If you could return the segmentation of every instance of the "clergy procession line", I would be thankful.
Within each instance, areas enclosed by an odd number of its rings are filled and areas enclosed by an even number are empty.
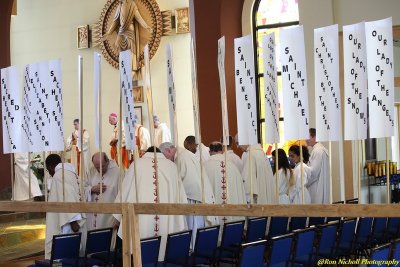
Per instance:
[[[294,145],[289,148],[289,158],[283,149],[278,150],[278,160],[272,156],[272,164],[278,164],[278,195],[275,194],[276,182],[270,161],[260,145],[244,146],[239,144],[236,136],[236,145],[243,153],[241,158],[233,152],[233,138],[229,136],[226,154],[224,153],[222,143],[217,141],[211,143],[208,147],[197,143],[195,136],[186,136],[183,148],[177,147],[169,141],[171,139],[168,127],[155,118],[153,127],[162,129],[158,135],[159,147],[146,145],[150,143],[148,135],[141,135],[137,132],[136,142],[141,152],[136,161],[131,161],[127,150],[122,147],[118,149],[118,126],[116,113],[110,113],[109,122],[114,128],[110,143],[111,160],[104,152],[97,152],[92,156],[89,170],[83,185],[76,169],[80,168],[79,161],[63,162],[59,155],[51,154],[45,159],[46,167],[51,177],[49,181],[49,202],[137,203],[167,203],[248,204],[252,202],[258,204],[302,204],[302,196],[301,171],[305,188],[305,204],[314,203],[329,203],[328,176],[328,154],[322,144],[316,142],[316,129],[310,129],[310,138],[306,141],[312,149],[310,157],[306,146],[302,149],[303,157],[300,156],[301,147]],[[190,229],[192,233],[192,249],[195,244],[197,229],[215,225],[219,225],[243,218],[228,216],[199,216],[159,215],[139,215],[140,238],[162,236],[160,259],[164,257],[167,234]],[[121,214],[81,213],[47,213],[46,222],[46,259],[51,257],[52,240],[54,235],[78,232],[82,232],[82,242],[86,237],[86,231],[111,227],[116,230],[118,238],[122,238]],[[127,153],[128,165],[119,166],[115,159],[122,153]],[[79,120],[74,120],[74,130],[80,130]],[[70,144],[74,146],[79,142],[79,136],[71,135],[76,139]],[[119,179],[124,173],[123,181],[119,186]],[[143,126],[137,125],[144,132],[148,131]],[[201,175],[204,181],[204,190],[202,190]],[[200,161],[200,149],[204,158]],[[125,138],[122,130],[122,144]],[[85,130],[87,139],[89,134]],[[82,250],[86,247],[82,244]],[[299,162],[302,157],[303,163]],[[122,171],[127,167],[126,172]]]

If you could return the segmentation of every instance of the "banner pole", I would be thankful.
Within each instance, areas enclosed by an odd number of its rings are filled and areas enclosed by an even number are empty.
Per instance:
[[[330,200],[330,204],[334,203],[333,202],[333,198],[332,191],[333,193],[332,183],[333,185],[332,178],[332,143],[333,142],[329,141],[329,184],[330,190],[329,188]]]
[[[197,72],[196,59],[196,55],[193,37],[191,40],[191,46],[192,68],[192,96],[194,104],[193,107],[194,113],[195,125],[196,137],[198,142],[200,159],[200,169],[201,181],[202,199],[202,203],[205,203],[204,181],[203,166],[202,144],[200,119],[199,106],[199,98],[197,82]]]
[[[83,124],[84,126],[83,115],[83,57],[79,55],[79,75],[78,79],[79,85],[79,99],[80,121],[80,129],[79,127],[80,135],[80,156],[79,169],[80,181],[81,181],[80,185],[81,195],[83,195],[84,188],[83,190],[83,188],[85,175],[84,166],[83,140],[84,138],[83,133],[84,135]],[[83,198],[83,201],[85,201],[85,198]]]
[[[152,146],[153,146],[155,170],[156,194],[157,194],[156,199],[156,203],[159,203],[159,193],[158,164],[158,160],[156,148],[155,143],[156,145],[156,140],[154,122],[153,101],[151,81],[150,63],[149,52],[149,48],[147,44],[144,50],[145,66],[145,85],[147,93],[148,115],[149,116],[150,130]]]
[[[390,179],[389,164],[390,152],[389,147],[390,147],[389,143],[390,137],[386,137],[385,140],[386,138],[386,171],[387,189],[387,204],[389,204],[391,203],[390,192]]]
[[[249,164],[250,180],[250,204],[254,204],[253,195],[253,176],[252,163],[251,146],[249,145],[248,149]]]
[[[101,57],[102,56],[98,55],[99,59],[99,67],[98,65],[99,73],[99,79],[98,98],[98,108],[97,113],[98,111],[99,125],[99,142],[100,162],[100,199],[102,199],[103,193],[103,172],[102,168],[103,158],[102,139],[102,95],[101,91],[102,87],[101,78]]]
[[[43,180],[44,184],[45,198],[45,202],[49,201],[48,200],[48,194],[47,190],[48,192],[47,186],[48,180],[47,173],[48,172],[44,171],[44,178]],[[43,155],[43,162],[45,162],[46,157],[46,153],[44,150]],[[46,163],[42,164],[45,165],[45,164]],[[45,166],[44,167],[45,169]]]
[[[304,169],[303,160],[304,162],[303,153],[303,147],[301,143],[302,142],[299,142],[300,152],[300,162],[301,166],[300,164],[301,170],[301,181],[302,197],[302,204],[306,204],[304,202]]]
[[[170,128],[173,129],[173,134],[172,136],[173,140],[173,144],[177,150],[179,144],[178,139],[177,119],[176,108],[176,93],[174,81],[173,62],[173,52],[172,45],[168,44],[166,49],[167,59],[167,70],[168,88],[169,100]],[[180,176],[177,183],[177,190],[179,198],[179,202],[183,201],[180,199],[181,193],[181,181]],[[180,163],[178,159],[179,155],[176,149],[174,162],[177,164],[178,170],[180,170]]]
[[[14,168],[15,167],[14,164],[14,154],[12,153],[10,154],[11,158],[10,164],[11,170],[11,188],[12,196],[12,200],[15,201],[14,183],[14,177],[15,173]]]
[[[275,166],[276,184],[275,188],[276,192],[276,204],[279,204],[279,173],[278,175],[279,169],[279,160],[278,145],[279,144],[275,143]]]
[[[358,198],[359,204],[361,201],[361,177],[362,161],[361,144],[361,140],[357,140],[358,150]]]
[[[28,195],[28,199],[31,199],[32,194],[31,193],[31,178],[32,180],[31,173],[31,156],[29,151],[28,154],[28,171],[29,187],[28,185],[29,190]]]
[[[64,145],[64,151],[62,153],[62,161],[61,159],[62,167],[62,181],[63,187],[62,185],[63,189],[62,191],[63,195],[63,202],[65,202],[65,170],[64,166],[65,156],[66,151],[65,150],[65,143]]]
[[[122,182],[122,176],[124,172],[124,167],[122,161],[122,92],[120,89],[120,94],[119,111],[118,130],[118,147],[117,151],[119,168],[120,168],[119,183],[120,197],[120,201],[122,204],[122,197],[123,193]]]

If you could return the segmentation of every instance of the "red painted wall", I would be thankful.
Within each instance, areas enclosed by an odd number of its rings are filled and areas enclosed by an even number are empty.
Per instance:
[[[217,62],[217,50],[218,46],[217,42],[220,37],[225,36],[226,48],[225,64],[226,74],[227,96],[230,134],[233,136],[237,133],[234,69],[234,38],[242,37],[242,29],[241,20],[243,4],[244,0],[190,0],[191,33],[195,41],[196,51],[197,75],[199,94],[199,98],[202,140],[207,146],[211,141],[219,140],[222,135],[222,122],[219,78]]]
[[[0,0],[0,40],[1,38],[0,47],[0,68],[2,68],[10,66],[10,31],[11,15],[13,0]],[[11,172],[10,168],[11,164],[11,159],[10,155],[6,155],[2,154],[3,149],[2,136],[2,127],[0,127],[0,174],[0,191],[10,186],[11,186]],[[0,110],[0,118],[1,116],[1,108]]]

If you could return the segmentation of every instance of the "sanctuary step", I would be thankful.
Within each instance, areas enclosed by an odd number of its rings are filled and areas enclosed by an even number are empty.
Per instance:
[[[0,214],[0,263],[8,262],[14,260],[37,255],[44,255],[45,234],[46,230],[45,221],[45,213],[10,213],[8,214]]]

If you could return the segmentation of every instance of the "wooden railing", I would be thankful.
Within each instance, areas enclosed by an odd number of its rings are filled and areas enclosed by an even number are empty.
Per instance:
[[[0,211],[39,212],[56,212],[71,213],[75,212],[92,213],[122,214],[123,252],[123,266],[131,266],[131,244],[133,245],[132,250],[134,267],[141,266],[140,238],[139,234],[138,215],[142,214],[177,215],[204,215],[227,216],[245,216],[252,217],[259,216],[274,217],[278,216],[295,217],[400,217],[400,205],[392,204],[345,204],[323,205],[316,204],[310,205],[233,205],[187,204],[161,204],[141,203],[137,204],[127,203],[70,203],[66,202],[62,203],[42,202],[24,202],[2,201],[0,204]]]

